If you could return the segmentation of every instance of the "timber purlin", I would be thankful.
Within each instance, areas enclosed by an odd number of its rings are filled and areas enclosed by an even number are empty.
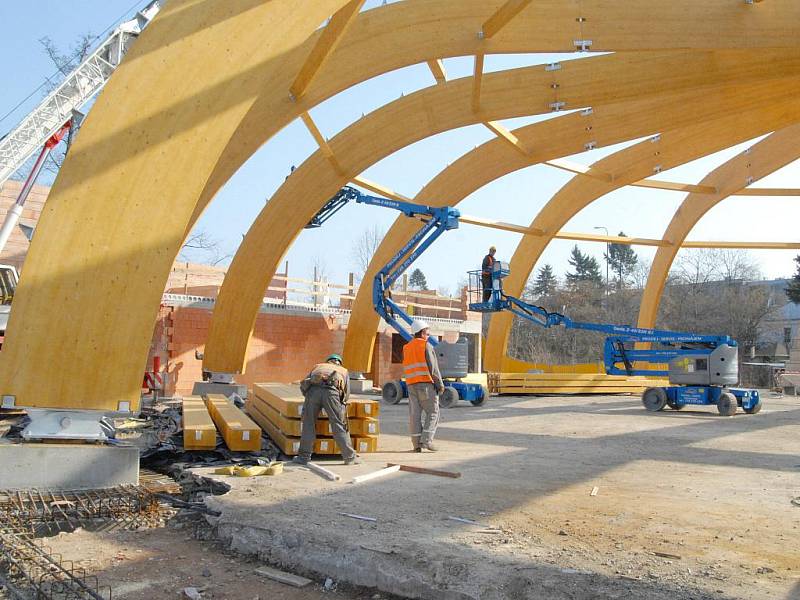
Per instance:
[[[231,403],[223,394],[207,394],[206,399],[206,405],[213,420],[219,429],[229,449],[233,451],[261,451],[261,428],[243,412]]]
[[[212,449],[216,448],[217,430],[211,417],[202,399],[197,396],[189,396],[182,399],[183,420],[183,444],[185,450],[199,450]]]
[[[625,376],[598,374],[539,373],[491,373],[487,376],[490,392],[513,395],[582,394],[634,394],[643,392],[647,387],[659,387],[669,385],[668,380],[661,378],[650,378],[639,376]]]

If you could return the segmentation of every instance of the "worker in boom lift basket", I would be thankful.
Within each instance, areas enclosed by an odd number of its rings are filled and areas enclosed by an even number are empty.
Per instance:
[[[482,262],[481,276],[483,291],[483,302],[486,302],[490,300],[492,293],[492,274],[495,262],[494,256],[496,252],[496,248],[491,246],[488,253],[484,258]]]
[[[295,463],[306,464],[310,461],[316,439],[316,424],[320,411],[324,408],[328,418],[333,436],[340,449],[346,466],[361,463],[352,445],[348,429],[346,405],[350,394],[348,371],[342,365],[342,357],[338,354],[330,354],[323,363],[317,364],[299,386],[305,398],[302,412],[301,439],[298,455],[294,459]]]
[[[403,348],[403,366],[404,376],[408,389],[411,440],[414,452],[422,452],[422,448],[436,452],[433,442],[439,418],[439,406],[438,395],[445,391],[435,352],[432,346],[427,343],[429,332],[429,325],[424,320],[414,320],[410,326],[414,337]]]

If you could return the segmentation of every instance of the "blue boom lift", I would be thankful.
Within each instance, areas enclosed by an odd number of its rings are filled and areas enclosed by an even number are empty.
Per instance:
[[[482,271],[469,271],[471,298],[482,301],[470,302],[469,310],[479,312],[499,312],[505,310],[545,328],[560,326],[565,328],[592,331],[607,334],[604,346],[604,364],[607,375],[632,375],[667,376],[671,386],[647,388],[642,397],[643,406],[650,411],[659,411],[668,406],[678,411],[687,405],[716,405],[720,414],[727,416],[735,414],[739,406],[752,415],[762,410],[758,390],[727,387],[738,384],[738,350],[736,341],[725,335],[705,335],[611,324],[575,321],[566,316],[504,294],[502,282],[510,273],[507,263],[496,261],[493,268],[491,297],[484,301],[477,295],[482,293]],[[667,364],[669,369],[642,368],[636,364]],[[651,344],[651,349],[636,349],[637,344]]]
[[[716,405],[720,414],[727,416],[735,414],[738,407],[753,415],[762,409],[758,390],[731,388],[738,383],[738,348],[735,340],[725,335],[705,335],[611,324],[575,321],[566,316],[523,301],[503,293],[503,279],[511,273],[506,262],[496,261],[492,273],[492,290],[488,300],[483,301],[482,271],[470,271],[470,295],[478,301],[469,303],[469,310],[484,313],[507,311],[545,328],[559,326],[608,334],[603,348],[606,374],[668,376],[671,386],[647,388],[642,397],[643,404],[648,411],[661,411],[667,406],[678,411],[687,405]],[[412,337],[405,325],[410,325],[413,319],[391,299],[391,287],[418,257],[445,231],[459,227],[460,211],[451,207],[433,207],[367,195],[352,187],[346,186],[327,202],[306,227],[320,227],[349,201],[395,209],[409,217],[421,219],[425,224],[376,275],[373,282],[373,304],[376,312],[407,341]],[[436,347],[446,388],[440,399],[442,406],[451,407],[461,398],[477,406],[484,402],[488,394],[483,386],[460,381],[467,373],[467,345],[463,343],[448,344],[431,337],[428,341]],[[405,381],[391,381],[383,387],[383,397],[386,402],[397,403],[408,394]],[[639,367],[641,363],[669,365],[667,370]],[[650,349],[635,348],[635,344],[652,344]]]
[[[421,219],[425,225],[378,272],[373,280],[373,304],[375,311],[408,342],[413,337],[408,328],[413,320],[391,297],[391,287],[427,248],[445,231],[458,228],[460,213],[457,209],[446,207],[439,208],[368,195],[350,186],[346,186],[330,199],[308,224],[306,228],[320,227],[348,202],[354,199],[357,203],[394,209],[409,217]],[[488,396],[488,390],[480,384],[464,382],[460,380],[468,374],[468,344],[463,341],[452,343],[438,340],[433,335],[427,339],[436,349],[440,370],[446,387],[440,397],[440,405],[447,408],[454,406],[461,398],[479,407]],[[405,380],[387,382],[383,387],[383,400],[395,405],[409,396]]]

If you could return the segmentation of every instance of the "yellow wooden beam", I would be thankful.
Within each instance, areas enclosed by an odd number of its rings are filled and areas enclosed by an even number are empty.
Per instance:
[[[639,238],[626,237],[622,236],[600,235],[561,231],[554,236],[555,239],[560,239],[589,242],[598,242],[630,245],[653,246],[657,246],[669,245],[669,242],[657,239]]]
[[[544,164],[566,171],[577,174],[608,182],[613,181],[613,176],[611,173],[603,172],[597,169],[593,169],[590,167],[564,159],[555,159],[544,162]]]
[[[290,88],[290,95],[293,100],[297,101],[303,96],[317,74],[341,40],[347,30],[351,25],[358,14],[365,0],[351,0],[334,14],[327,25],[322,31],[306,61],[300,70]]]
[[[472,86],[472,94],[471,99],[473,112],[477,113],[480,109],[480,101],[483,76],[484,56],[483,54],[476,54],[474,58],[474,64]]]
[[[516,150],[525,156],[529,156],[530,154],[529,150],[520,142],[519,138],[497,121],[485,121],[483,124],[498,137],[506,141]]]
[[[524,234],[537,235],[544,235],[544,231],[540,229],[488,219],[480,217],[465,215],[460,215],[460,222],[479,226],[489,228]]]
[[[673,241],[674,246],[658,250],[653,260],[641,302],[638,322],[641,327],[653,327],[669,271],[680,247],[693,247],[691,242],[685,242],[685,239],[697,223],[709,210],[734,193],[741,190],[754,181],[761,179],[800,158],[800,124],[794,124],[777,130],[744,152],[740,153],[708,174],[701,183],[717,187],[720,191],[714,195],[689,194],[679,207],[664,233],[664,238]]]
[[[713,194],[717,191],[715,187],[664,181],[649,179],[644,179],[630,185],[645,188],[684,192],[707,194]]]
[[[480,38],[488,39],[492,37],[526,7],[530,4],[531,0],[509,0],[499,8],[488,20],[483,23],[480,33]]]
[[[447,76],[443,61],[440,59],[432,59],[427,61],[426,61],[430,70],[436,81],[438,85],[447,82]]]
[[[338,172],[343,174],[344,170],[334,154],[327,141],[318,128],[309,113],[304,111],[300,115],[301,119],[312,136],[318,145],[322,153],[331,163]]]
[[[729,249],[779,249],[795,249],[800,248],[800,243],[794,242],[763,242],[715,241],[684,241],[681,246],[683,248],[706,248]]]
[[[780,188],[747,188],[736,192],[731,195],[742,196],[777,196],[779,197],[800,196],[800,189]]]
[[[414,202],[414,200],[377,183],[371,181],[361,176],[353,177],[351,182],[364,188],[387,198],[395,199],[395,200],[403,202]]]

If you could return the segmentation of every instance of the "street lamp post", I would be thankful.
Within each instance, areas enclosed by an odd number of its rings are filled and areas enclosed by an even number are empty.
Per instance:
[[[606,266],[606,280],[605,293],[607,297],[609,293],[609,269],[610,247],[609,242],[610,241],[606,240],[606,254],[605,258]],[[607,227],[602,226],[596,226],[592,228],[597,230],[601,229],[605,231],[605,234],[608,238],[609,234]]]

